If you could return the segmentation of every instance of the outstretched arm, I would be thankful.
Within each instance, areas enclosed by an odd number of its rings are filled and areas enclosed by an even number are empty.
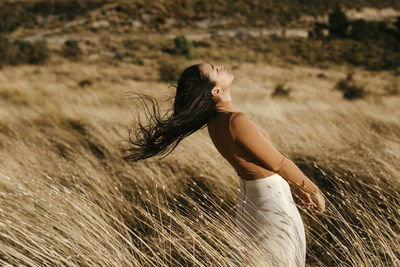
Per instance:
[[[233,138],[236,141],[269,169],[277,173],[285,179],[286,179],[290,186],[299,188],[312,195],[319,192],[319,188],[307,177],[301,171],[294,163],[279,152],[272,144],[268,138],[263,134],[261,129],[244,114],[240,112],[232,115],[230,125]]]
[[[299,196],[308,208],[312,208],[315,204],[317,209],[313,214],[320,214],[324,212],[325,208],[325,200],[318,187],[307,177],[301,171],[290,159],[288,159],[277,150],[272,144],[268,135],[262,128],[260,128],[242,113],[236,113],[231,116],[230,128],[233,138],[256,158],[271,170],[277,173],[287,180],[290,185],[297,196]]]
[[[264,137],[265,137],[269,140],[267,141],[271,141],[271,138],[270,137],[265,130],[260,127],[258,127],[262,133]]]

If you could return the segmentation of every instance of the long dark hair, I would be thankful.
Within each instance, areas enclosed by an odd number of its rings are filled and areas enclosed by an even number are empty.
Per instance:
[[[133,93],[142,104],[143,111],[147,113],[146,121],[146,125],[142,124],[139,119],[136,128],[130,129],[129,136],[129,141],[130,147],[124,151],[126,154],[123,159],[134,162],[143,159],[158,155],[165,157],[172,152],[183,139],[200,129],[205,127],[207,123],[216,115],[216,104],[211,95],[211,90],[215,85],[207,75],[202,74],[198,64],[186,68],[181,75],[177,83],[173,106],[161,117],[159,106],[155,98],[146,94]]]

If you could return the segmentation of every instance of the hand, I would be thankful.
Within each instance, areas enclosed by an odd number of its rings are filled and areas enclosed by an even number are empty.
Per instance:
[[[323,213],[325,209],[325,200],[319,190],[316,194],[311,195],[302,189],[298,187],[294,188],[291,188],[296,195],[300,199],[302,203],[300,205],[301,208],[307,208],[313,211],[314,216],[315,215]],[[317,210],[312,210],[315,209]]]
[[[324,212],[325,208],[325,201],[324,197],[320,191],[317,192],[317,193],[310,195],[310,196],[312,200],[316,205],[316,210],[312,213],[316,215],[321,214]]]
[[[307,208],[311,209],[315,205],[312,200],[310,194],[301,189],[302,188],[296,187],[292,187],[292,190],[295,194],[301,201],[300,207],[303,208]]]

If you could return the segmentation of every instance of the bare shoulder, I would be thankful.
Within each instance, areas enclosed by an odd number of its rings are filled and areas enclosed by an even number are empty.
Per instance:
[[[253,125],[251,121],[247,115],[242,112],[234,112],[231,116],[229,125],[232,136],[237,136],[245,134]]]
[[[247,119],[247,117],[244,113],[239,111],[240,112],[233,112],[230,117],[230,123],[231,125],[235,125],[240,124],[240,122],[246,119]]]
[[[247,115],[242,112],[238,111],[240,112],[233,112],[230,118],[230,123],[233,125],[239,125],[247,122],[252,120],[247,116]]]

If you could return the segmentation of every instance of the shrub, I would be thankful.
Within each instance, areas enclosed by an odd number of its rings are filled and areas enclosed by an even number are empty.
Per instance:
[[[0,36],[0,67],[2,67],[2,65],[6,63],[7,57],[7,51],[10,49],[11,45],[8,39],[1,35]]]
[[[396,29],[397,27],[397,30],[400,34],[400,16],[398,17],[397,18],[397,19],[395,23]]]
[[[57,0],[42,0],[38,1],[16,1],[12,2],[0,1],[0,32],[4,32],[9,33],[21,26],[28,27],[36,24],[36,15],[40,14],[44,16],[55,15],[59,15],[63,19],[74,19],[76,16],[85,14],[89,11],[99,7],[104,4],[111,1],[107,0],[87,0],[83,1],[77,0],[65,0],[61,1]]]
[[[54,1],[42,1],[34,3],[32,7],[30,7],[29,11],[36,14],[40,14],[44,16],[47,16],[53,13],[54,11]]]
[[[81,80],[78,84],[81,88],[83,88],[91,86],[93,83],[90,79],[85,79]]]
[[[364,20],[362,19],[361,19],[354,21],[351,25],[352,27],[350,33],[350,37],[356,40],[362,41],[370,38],[372,33],[371,25]]]
[[[39,41],[32,43],[20,40],[17,40],[12,43],[5,37],[0,37],[0,67],[7,64],[12,65],[25,64],[23,63],[32,64],[39,64],[44,63],[49,56],[49,50],[46,41]]]
[[[19,27],[23,25],[31,24],[35,22],[35,17],[33,13],[27,12],[26,8],[20,3],[5,3],[0,5],[0,33],[3,32],[8,33],[13,31]]]
[[[353,100],[351,99],[361,98],[365,96],[365,91],[363,87],[351,86],[352,87],[348,87],[344,92],[343,97],[346,99]]]
[[[212,46],[211,43],[210,43],[206,41],[193,41],[192,43],[194,47],[203,47],[210,48]]]
[[[274,90],[271,95],[273,97],[288,97],[290,93],[291,89],[285,86],[286,85],[281,83],[277,85],[276,85]]]
[[[123,46],[128,49],[133,49],[131,50],[137,49],[137,42],[133,41],[135,40],[130,39],[126,39],[122,41]]]
[[[87,0],[83,1],[79,0],[57,1],[51,0],[42,0],[35,3],[28,8],[29,11],[35,14],[40,14],[45,16],[53,14],[56,15],[60,15],[68,19],[73,19],[77,16],[85,14],[89,11],[99,7],[106,3],[111,1],[105,0]]]
[[[71,59],[77,60],[78,58],[79,60],[82,55],[82,51],[79,45],[78,41],[74,40],[67,40],[64,44],[63,50],[62,52],[64,57]]]
[[[37,64],[41,64],[42,63],[48,58],[49,54],[48,46],[47,45],[46,41],[41,40],[34,43],[27,42],[23,41],[17,41],[13,44],[18,46],[19,52],[19,59],[21,63]]]
[[[345,37],[349,23],[347,17],[343,11],[339,8],[335,8],[332,13],[329,14],[329,26],[330,34],[336,35],[340,37]]]
[[[395,26],[397,30],[397,34],[399,41],[400,39],[400,16],[399,16],[396,21],[395,24]]]
[[[349,35],[350,38],[360,41],[364,41],[368,39],[374,39],[386,46],[390,46],[395,47],[397,43],[396,37],[397,33],[396,30],[391,27],[389,27],[387,23],[382,21],[377,22],[371,21],[367,21],[360,19],[351,23],[351,29]]]
[[[190,41],[184,36],[180,35],[182,36],[177,36],[174,40],[175,47],[174,52],[177,54],[183,55],[187,58],[190,59],[191,57],[191,50],[192,46]]]
[[[31,56],[30,63],[33,64],[39,64],[44,63],[49,56],[50,52],[46,41],[45,40],[41,40],[34,43],[34,48],[35,48]]]
[[[343,97],[350,100],[365,97],[366,93],[364,86],[358,85],[356,83],[353,78],[353,74],[349,73],[346,78],[339,81],[336,85],[336,89],[342,92],[343,93]]]

